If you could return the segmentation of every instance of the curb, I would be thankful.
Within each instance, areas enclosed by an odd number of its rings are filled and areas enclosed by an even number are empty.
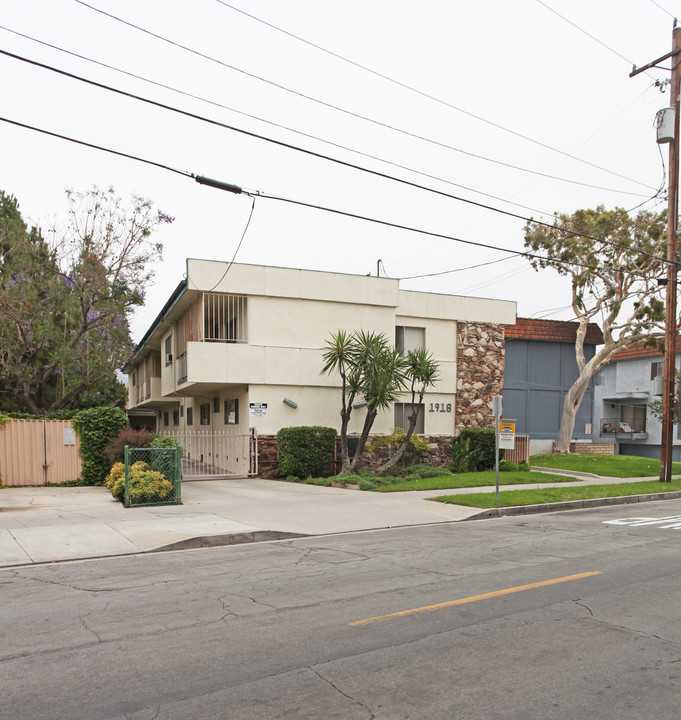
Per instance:
[[[267,541],[291,539],[310,536],[306,534],[278,531],[252,531],[252,532],[199,536],[183,540],[146,551],[145,554],[159,552],[216,547]]]
[[[561,502],[509,507],[505,508],[491,508],[463,520],[465,521],[543,513],[592,508],[614,505],[619,505],[681,498],[681,491],[674,492],[600,498]]]

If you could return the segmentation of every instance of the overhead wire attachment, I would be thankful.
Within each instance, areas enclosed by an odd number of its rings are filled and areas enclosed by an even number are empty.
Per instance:
[[[235,194],[239,194],[243,193],[243,189],[239,186],[199,175],[192,175],[197,183],[208,186],[227,191]]]

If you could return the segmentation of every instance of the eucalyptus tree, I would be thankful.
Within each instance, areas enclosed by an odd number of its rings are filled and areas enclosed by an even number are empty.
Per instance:
[[[560,452],[568,452],[576,415],[591,379],[609,360],[614,352],[646,337],[664,319],[664,304],[659,295],[658,278],[663,274],[666,254],[666,213],[641,212],[633,218],[623,209],[606,210],[601,205],[595,209],[579,210],[570,215],[557,214],[551,228],[530,220],[525,227],[525,247],[534,254],[531,263],[535,270],[550,268],[571,279],[571,306],[578,324],[575,343],[575,352],[578,374],[565,396],[556,449]],[[603,333],[603,344],[589,360],[585,354],[584,345],[588,324],[597,321]]]

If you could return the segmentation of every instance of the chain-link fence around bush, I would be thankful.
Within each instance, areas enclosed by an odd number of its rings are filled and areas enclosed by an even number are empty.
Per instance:
[[[181,448],[133,448],[126,446],[124,451],[125,463],[125,488],[124,507],[175,504],[181,504]]]

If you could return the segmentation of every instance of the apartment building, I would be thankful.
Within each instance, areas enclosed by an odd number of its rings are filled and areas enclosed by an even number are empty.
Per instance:
[[[418,433],[452,436],[459,427],[491,424],[491,396],[502,392],[504,352],[504,327],[516,322],[515,302],[400,290],[398,279],[188,259],[185,275],[145,335],[125,369],[129,380],[129,407],[132,412],[154,410],[160,433],[227,433],[244,438],[274,436],[281,427],[304,425],[340,426],[340,378],[321,374],[323,345],[337,329],[371,331],[385,334],[403,349],[426,346],[440,365],[440,381],[425,395]],[[372,432],[385,435],[406,423],[408,395],[404,395],[389,412],[379,413]],[[348,431],[360,433],[365,411],[359,398]],[[202,462],[222,463],[213,451],[200,453]],[[242,472],[247,458],[245,449],[240,459]],[[191,454],[191,441],[185,441],[186,450]]]

